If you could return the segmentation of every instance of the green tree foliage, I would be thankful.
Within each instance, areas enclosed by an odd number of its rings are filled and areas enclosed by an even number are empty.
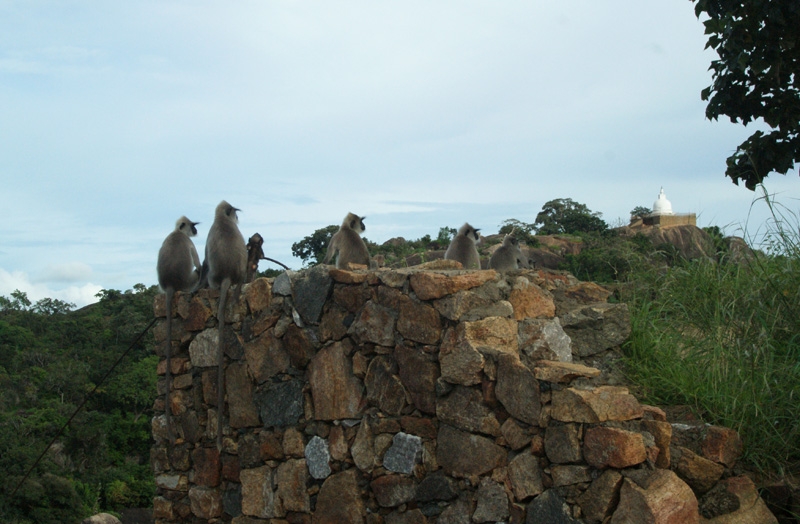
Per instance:
[[[291,246],[292,254],[303,261],[305,266],[309,266],[321,263],[325,257],[327,248],[333,235],[338,231],[339,226],[335,225],[330,225],[324,228],[318,229],[311,235],[304,237],[304,239],[295,243]]]
[[[457,233],[457,229],[453,228],[445,227],[440,227],[436,240],[437,247],[440,249],[446,249],[450,243]]]
[[[36,523],[77,522],[95,512],[150,504],[155,490],[149,463],[151,408],[156,396],[156,366],[158,359],[153,353],[153,333],[146,334],[103,384],[99,381],[152,319],[154,298],[158,288],[138,285],[129,291],[103,290],[98,294],[99,302],[74,312],[74,305],[52,299],[44,299],[32,304],[24,292],[14,291],[10,297],[0,296],[0,410],[0,467],[5,474],[0,491],[0,522]],[[45,448],[97,383],[100,387],[59,437],[13,499],[8,498]]]
[[[654,248],[651,241],[646,236],[639,234],[629,237],[622,237],[612,232],[608,234],[601,235],[596,233],[584,235],[582,248],[579,254],[575,255],[569,254],[565,256],[565,261],[560,267],[570,272],[580,280],[607,283],[623,281],[637,265],[644,263],[652,259]]]
[[[636,206],[631,210],[630,214],[632,218],[642,218],[651,214],[653,209],[643,206]]]
[[[691,0],[696,2],[695,11],[698,18],[704,15],[708,17],[704,22],[707,45],[718,53],[719,59],[712,61],[710,68],[713,72],[712,84],[701,92],[702,99],[708,102],[706,113],[707,118],[717,120],[721,114],[728,116],[732,122],[746,125],[759,118],[772,129],[767,133],[757,131],[741,144],[727,160],[726,174],[736,185],[741,179],[751,191],[772,171],[785,174],[800,160],[800,33],[800,3],[794,0],[759,1],[707,0]]]
[[[598,212],[593,212],[585,205],[568,198],[560,198],[546,202],[538,214],[534,223],[537,229],[537,234],[545,235],[562,234],[575,234],[593,232],[603,232],[608,230],[608,225],[601,219],[602,213]]]

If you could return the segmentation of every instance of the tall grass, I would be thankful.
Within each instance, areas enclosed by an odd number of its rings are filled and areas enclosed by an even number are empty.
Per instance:
[[[765,474],[800,474],[800,235],[796,216],[773,202],[765,193],[762,198],[772,211],[761,245],[763,252],[744,261],[723,255],[720,261],[702,260],[687,262],[665,269],[640,269],[631,275],[623,300],[629,303],[632,317],[632,336],[626,347],[626,369],[632,381],[640,387],[647,401],[658,404],[689,404],[708,422],[737,429],[745,444],[745,460]]]

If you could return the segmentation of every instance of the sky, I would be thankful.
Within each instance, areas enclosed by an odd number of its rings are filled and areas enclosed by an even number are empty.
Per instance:
[[[291,245],[327,225],[340,223],[348,211],[367,216],[365,237],[378,244],[397,236],[414,239],[468,222],[489,235],[510,217],[531,224],[546,201],[567,197],[588,206],[612,226],[624,224],[635,206],[652,207],[662,186],[676,213],[696,212],[699,226],[719,225],[727,234],[755,238],[769,214],[758,195],[724,177],[725,160],[755,127],[707,120],[700,91],[711,83],[710,63],[714,58],[689,0],[564,0],[557,2],[466,0],[405,2],[269,0],[222,2],[171,0],[124,2],[0,0],[0,205],[0,296],[23,290],[33,302],[48,296],[84,307],[102,289],[128,290],[138,283],[156,285],[156,259],[161,243],[182,214],[200,223],[195,243],[201,256],[216,205],[223,199],[241,209],[238,222],[245,239],[257,232],[263,236],[266,255],[299,270],[303,262],[292,256]],[[797,210],[800,187],[796,169],[787,176],[774,174],[767,179],[767,191],[792,212]]]

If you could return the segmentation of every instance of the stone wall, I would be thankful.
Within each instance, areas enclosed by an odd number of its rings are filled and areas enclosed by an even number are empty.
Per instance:
[[[682,213],[684,214],[660,215],[648,215],[642,219],[642,224],[649,226],[671,227],[675,226],[688,225],[696,226],[696,213]]]
[[[218,291],[177,295],[173,333],[173,389],[170,404],[178,437],[173,445],[167,444],[164,423],[164,379],[160,381],[152,428],[155,442],[150,455],[157,486],[154,508],[156,522],[256,524],[339,523],[401,524],[626,522],[701,522],[701,513],[719,524],[746,513],[773,523],[749,480],[731,473],[741,447],[736,433],[723,428],[671,425],[661,410],[641,404],[618,380],[607,359],[631,331],[626,305],[607,303],[609,291],[558,272],[522,271],[501,275],[493,271],[457,271],[446,260],[407,270],[344,271],[323,267],[283,274],[273,281],[261,278],[243,288],[238,302],[231,296],[224,333],[226,398],[222,450],[216,448],[216,360]],[[159,349],[164,347],[165,321],[155,331]],[[155,315],[165,317],[163,295],[155,300]],[[167,366],[163,357],[158,370],[162,376]]]

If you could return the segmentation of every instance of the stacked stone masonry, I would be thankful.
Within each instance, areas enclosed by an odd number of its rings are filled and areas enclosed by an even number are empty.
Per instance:
[[[776,523],[748,478],[732,474],[742,448],[737,433],[721,427],[670,425],[661,409],[643,405],[605,369],[586,366],[614,353],[631,332],[626,305],[609,303],[609,291],[563,273],[527,270],[501,274],[491,271],[460,271],[440,260],[427,266],[398,270],[339,270],[321,266],[252,282],[231,295],[224,334],[225,406],[216,406],[217,291],[176,295],[172,348],[173,391],[169,402],[178,439],[168,444],[164,424],[166,362],[162,355],[151,459],[157,486],[153,512],[157,523],[312,524],[623,523]],[[166,321],[163,295],[156,298],[157,344],[163,354]],[[216,428],[217,410],[223,408],[223,428]],[[223,449],[216,449],[216,432],[223,432]]]

